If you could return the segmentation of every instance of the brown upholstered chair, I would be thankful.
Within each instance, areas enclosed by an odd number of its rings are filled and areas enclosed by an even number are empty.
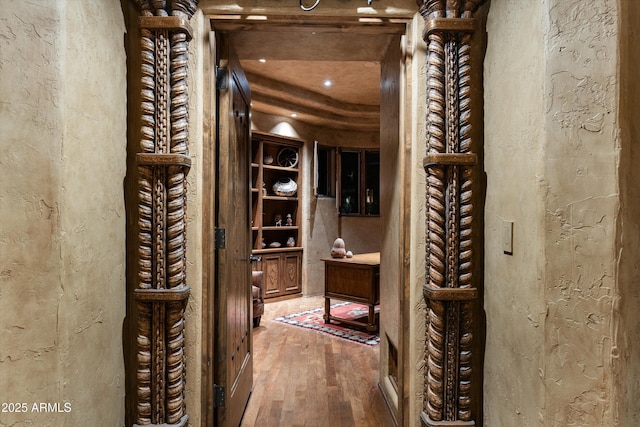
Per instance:
[[[263,272],[261,271],[252,271],[252,290],[253,312],[253,326],[258,327],[260,323],[261,317],[264,313],[264,295]]]

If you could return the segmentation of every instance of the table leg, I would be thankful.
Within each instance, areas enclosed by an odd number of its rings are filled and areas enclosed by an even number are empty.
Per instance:
[[[375,305],[369,305],[368,322],[367,330],[371,331],[376,331],[377,327],[375,323]]]
[[[324,322],[328,324],[330,323],[330,299],[329,297],[325,297],[325,313],[323,317],[324,318]]]

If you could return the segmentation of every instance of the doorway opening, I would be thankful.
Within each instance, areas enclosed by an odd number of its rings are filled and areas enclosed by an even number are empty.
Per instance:
[[[300,140],[300,223],[301,232],[299,245],[302,249],[300,297],[322,296],[324,291],[324,266],[320,258],[328,256],[334,239],[341,236],[353,253],[380,252],[381,263],[380,282],[381,321],[380,336],[379,385],[395,421],[401,423],[403,376],[402,362],[404,343],[401,309],[403,303],[405,270],[402,260],[406,250],[402,211],[408,202],[404,194],[406,181],[404,146],[401,142],[400,104],[403,76],[401,45],[407,23],[391,23],[374,27],[347,21],[327,23],[291,23],[287,25],[256,25],[217,16],[211,20],[212,31],[227,34],[251,88],[251,128],[253,132]],[[319,196],[313,191],[317,170],[316,145],[326,148],[377,151],[379,156],[379,193],[378,210],[352,214],[340,209],[340,182],[336,184],[336,195]],[[363,200],[370,194],[364,190]]]

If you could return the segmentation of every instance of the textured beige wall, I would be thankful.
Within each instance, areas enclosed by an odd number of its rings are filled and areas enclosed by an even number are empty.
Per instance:
[[[554,1],[548,3],[545,39],[545,95],[544,135],[545,166],[541,186],[545,194],[544,238],[546,318],[544,332],[545,423],[549,425],[592,425],[610,426],[617,424],[615,386],[612,374],[614,321],[619,315],[613,304],[619,293],[616,275],[616,218],[619,207],[617,164],[619,134],[617,118],[618,76],[618,8],[615,0],[597,0],[586,7],[582,1]]]
[[[187,178],[187,213],[186,232],[187,246],[186,257],[187,263],[186,282],[191,290],[185,313],[185,336],[186,380],[185,399],[187,403],[187,411],[192,425],[200,425],[202,406],[202,355],[203,339],[202,335],[203,305],[203,239],[204,197],[203,174],[205,166],[203,162],[203,144],[210,142],[203,136],[209,125],[206,120],[205,100],[210,94],[205,92],[206,84],[210,71],[208,57],[209,48],[208,33],[208,24],[201,11],[197,11],[190,21],[193,32],[193,38],[189,46],[189,77],[188,81],[189,111],[189,154],[192,160],[192,166]]]
[[[421,426],[420,415],[423,405],[423,397],[425,366],[424,362],[425,340],[425,314],[426,306],[423,296],[423,287],[425,279],[425,258],[426,250],[425,227],[425,174],[422,162],[426,152],[426,70],[425,66],[426,56],[426,46],[422,39],[424,20],[419,14],[413,19],[406,43],[407,48],[406,61],[408,85],[407,90],[407,126],[410,126],[411,183],[410,232],[410,244],[411,250],[409,282],[408,301],[405,308],[411,311],[407,336],[409,353],[405,361],[408,379],[408,395],[403,397],[406,401],[409,426],[417,427]]]
[[[1,110],[0,119],[2,155],[0,159],[0,208],[2,220],[0,224],[0,338],[0,402],[28,402],[30,412],[32,402],[57,402],[63,397],[60,382],[62,378],[61,353],[57,324],[62,289],[60,260],[62,247],[60,217],[62,170],[61,154],[64,135],[63,109],[60,104],[64,94],[63,57],[64,36],[62,32],[63,10],[60,4],[52,4],[48,10],[34,10],[24,4],[14,3],[11,8],[1,8],[0,65]],[[9,425],[18,422],[40,422],[50,419],[50,415],[0,413],[0,421]],[[68,415],[57,415],[60,421]]]
[[[636,397],[639,388],[637,371],[638,311],[630,308],[638,303],[638,174],[632,165],[638,154],[634,140],[638,133],[634,102],[628,101],[640,90],[632,78],[639,63],[627,37],[637,37],[638,7],[625,3],[624,15],[615,0],[597,0],[587,6],[582,1],[552,1],[526,5],[513,0],[493,0],[487,21],[488,45],[485,63],[485,168],[487,173],[485,270],[485,306],[487,317],[487,336],[485,360],[485,425],[582,425],[597,426],[634,425],[640,416]],[[501,255],[501,221],[514,221],[514,255]]]
[[[486,344],[484,382],[484,407],[485,425],[538,425],[544,416],[543,347],[545,307],[544,300],[544,189],[542,179],[544,169],[543,136],[544,40],[544,12],[542,3],[503,0],[491,2],[487,19],[488,40],[484,66],[484,166],[487,177],[485,216],[485,275],[484,307],[486,311]],[[513,255],[504,255],[502,245],[502,228],[505,221],[514,221]]]
[[[27,404],[27,413],[0,413],[0,424],[5,425],[73,426],[84,425],[121,426],[124,418],[124,375],[121,334],[125,296],[125,234],[122,183],[125,171],[126,117],[125,55],[122,42],[124,30],[120,1],[94,3],[54,1],[33,3],[14,2],[0,11],[0,70],[2,149],[0,184],[0,209],[2,220],[0,231],[0,402],[22,402]],[[33,403],[58,403],[63,412],[41,413],[33,412]]]

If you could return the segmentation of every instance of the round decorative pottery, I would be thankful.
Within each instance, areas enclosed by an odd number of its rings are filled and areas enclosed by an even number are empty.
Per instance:
[[[347,251],[346,253],[346,257],[348,258],[352,258],[353,256],[353,255],[352,251]]]
[[[277,248],[281,247],[281,243],[276,241],[275,241],[271,243],[270,242],[269,247],[273,248]]]
[[[289,247],[294,247],[295,245],[295,241],[294,237],[289,237],[286,243],[286,246]]]
[[[331,256],[334,258],[344,258],[346,254],[345,245],[345,241],[341,238],[337,238],[334,242],[331,251]]]
[[[269,165],[273,164],[274,160],[273,156],[267,154],[267,155],[264,156],[263,162],[265,165]]]
[[[295,181],[290,178],[282,178],[276,182],[273,186],[273,190],[276,195],[281,196],[294,196],[297,190],[297,185]]]

